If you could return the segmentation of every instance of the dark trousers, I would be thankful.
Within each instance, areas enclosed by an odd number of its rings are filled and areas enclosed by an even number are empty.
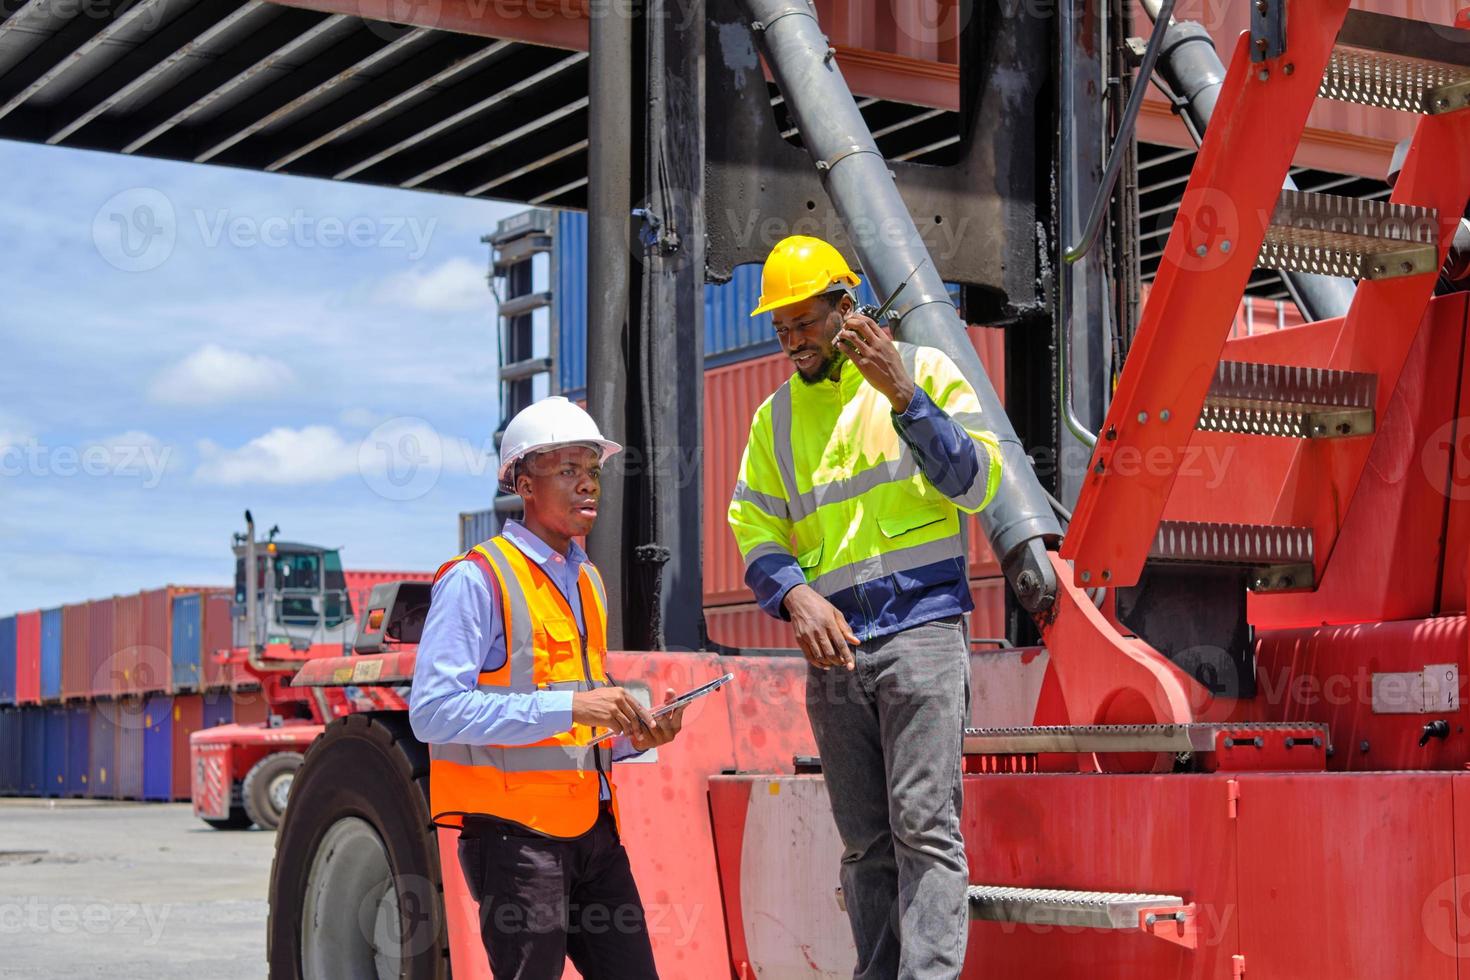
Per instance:
[[[482,936],[495,980],[555,980],[562,976],[568,956],[586,980],[657,980],[645,915],[626,853],[609,810],[604,808],[593,828],[579,838],[564,840],[543,837],[512,824],[470,817],[459,840],[459,857],[470,892],[479,905]]]

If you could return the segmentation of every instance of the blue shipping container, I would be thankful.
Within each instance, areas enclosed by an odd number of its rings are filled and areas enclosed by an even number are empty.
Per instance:
[[[61,706],[50,706],[45,709],[45,745],[43,769],[43,783],[41,795],[49,797],[63,796],[67,753],[68,717],[67,709]]]
[[[12,705],[16,702],[17,682],[17,644],[16,621],[14,616],[0,617],[0,705]]]
[[[200,593],[186,593],[173,597],[172,613],[171,650],[173,687],[176,692],[192,692],[200,689],[201,681],[200,658],[200,640],[202,633],[202,601]]]
[[[62,609],[42,610],[41,621],[41,648],[40,691],[43,702],[61,700],[62,674]]]
[[[24,757],[22,767],[22,796],[42,796],[45,783],[45,761],[47,726],[46,709],[36,706],[21,709],[24,722],[23,743]]]
[[[173,721],[174,699],[171,695],[155,694],[146,699],[144,711],[144,742],[143,799],[167,801],[172,799],[173,755]]]
[[[115,707],[109,699],[93,702],[89,733],[90,737],[89,762],[85,795],[89,798],[108,799],[113,797],[116,732]]]
[[[118,799],[142,800],[144,796],[145,740],[145,702],[141,698],[114,701],[117,730],[115,741],[113,796]]]
[[[459,551],[466,551],[478,544],[488,540],[495,536],[495,510],[490,509],[460,514],[460,536]]]
[[[225,690],[218,690],[203,695],[203,704],[201,729],[206,729],[218,726],[232,724],[234,719],[234,705],[232,692]]]
[[[23,755],[21,714],[18,709],[7,707],[0,707],[0,796],[10,796],[17,795],[22,777],[21,771]]]
[[[91,704],[75,704],[66,707],[67,719],[67,730],[64,793],[65,797],[81,797],[85,795],[89,776],[90,744],[90,733],[93,710]]]

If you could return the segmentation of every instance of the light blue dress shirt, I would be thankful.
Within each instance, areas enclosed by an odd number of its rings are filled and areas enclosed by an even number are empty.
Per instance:
[[[430,608],[419,645],[409,701],[410,724],[416,736],[425,743],[528,745],[572,729],[573,691],[502,693],[478,690],[479,673],[504,666],[506,651],[501,599],[480,568],[470,561],[457,562],[433,587]],[[564,594],[581,630],[585,631],[578,580],[581,564],[589,560],[584,550],[572,541],[566,555],[558,553],[515,520],[508,520],[501,534],[542,568]],[[618,759],[638,754],[627,737],[614,739],[613,758]]]

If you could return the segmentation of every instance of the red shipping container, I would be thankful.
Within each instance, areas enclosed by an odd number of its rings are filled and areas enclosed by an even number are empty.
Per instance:
[[[172,586],[143,592],[139,595],[142,607],[142,627],[134,665],[135,688],[141,692],[169,692],[173,691],[171,649],[171,632],[172,596],[183,590]]]
[[[177,801],[188,801],[191,797],[191,763],[189,738],[192,733],[203,729],[203,705],[202,696],[197,694],[175,695],[173,700],[172,753],[172,798]]]
[[[113,601],[112,667],[111,671],[112,687],[111,694],[115,697],[139,692],[135,684],[137,650],[142,641],[143,625],[143,606],[141,593],[116,596]]]
[[[89,623],[87,665],[87,693],[94,698],[111,698],[116,684],[114,674],[117,668],[114,640],[114,597],[89,601],[87,605]]]
[[[18,704],[34,704],[40,702],[41,615],[39,611],[16,614],[17,657],[16,698]]]
[[[62,696],[64,700],[91,698],[92,688],[90,664],[90,616],[88,602],[63,606],[62,661]]]
[[[233,719],[236,724],[262,724],[267,721],[270,711],[269,703],[262,692],[258,690],[239,690],[234,693]]]
[[[205,690],[229,687],[234,683],[235,670],[226,662],[221,661],[217,655],[219,651],[229,650],[233,644],[233,627],[231,615],[232,596],[230,592],[210,591],[202,596],[203,618],[200,652],[202,686]]]

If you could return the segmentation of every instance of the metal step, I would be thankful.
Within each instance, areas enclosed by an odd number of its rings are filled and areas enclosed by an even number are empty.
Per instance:
[[[1248,567],[1254,571],[1247,584],[1253,591],[1279,591],[1311,588],[1314,584],[1314,543],[1312,529],[1306,526],[1264,525],[1206,522],[1161,521],[1148,557],[1150,561]]]
[[[1470,52],[1466,34],[1457,28],[1360,10],[1348,10],[1320,87],[1318,97],[1408,112],[1435,114],[1460,110],[1470,104]]]
[[[528,294],[504,300],[499,304],[498,315],[503,318],[508,319],[527,314],[551,304],[552,298],[549,292]]]
[[[1438,272],[1438,217],[1433,209],[1293,190],[1282,190],[1257,260],[1259,266],[1278,270],[1369,280]]]
[[[504,381],[518,381],[552,371],[552,360],[548,357],[542,357],[516,362],[502,366],[499,371],[500,379]]]
[[[1196,426],[1199,430],[1299,438],[1336,438],[1369,434],[1374,431],[1374,408],[1377,380],[1374,374],[1287,365],[1221,361]]]
[[[1003,728],[968,728],[964,730],[963,751],[967,754],[1000,755],[1055,753],[1207,753],[1262,737],[1284,736],[1291,740],[1287,748],[1298,746],[1320,748],[1329,744],[1326,724],[1305,722],[1295,723],[1257,722],[1253,723],[1226,723],[1032,726]]]
[[[977,920],[1043,925],[1136,930],[1141,927],[1141,918],[1156,910],[1171,917],[1184,905],[1182,897],[1157,894],[1012,887],[992,885],[970,885],[968,891],[970,919]]]

